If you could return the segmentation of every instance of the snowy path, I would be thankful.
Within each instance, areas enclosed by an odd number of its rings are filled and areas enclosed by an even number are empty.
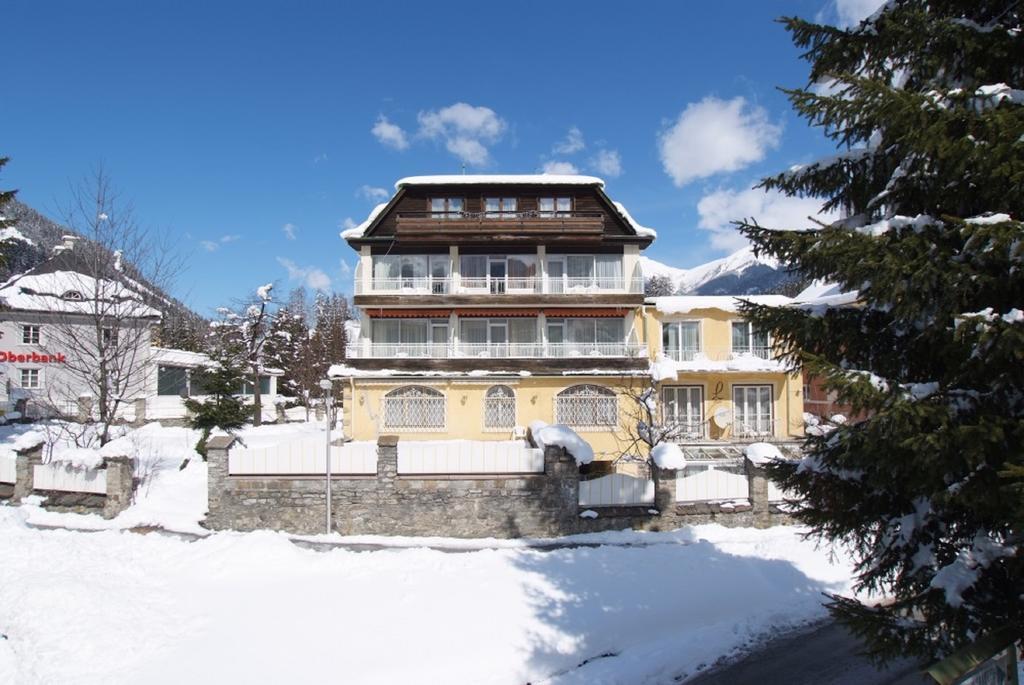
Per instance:
[[[217,534],[191,543],[168,536],[109,531],[87,533],[29,528],[17,508],[0,506],[0,548],[7,550],[0,573],[0,677],[0,682],[47,683],[309,682],[322,677],[356,683],[420,682],[538,684],[672,682],[768,633],[823,617],[820,592],[847,589],[849,568],[829,565],[827,553],[799,540],[796,530],[783,528],[761,531],[702,526],[671,534],[683,544],[586,547],[552,550],[494,549],[458,554],[416,548],[377,552],[309,551],[274,533]]]

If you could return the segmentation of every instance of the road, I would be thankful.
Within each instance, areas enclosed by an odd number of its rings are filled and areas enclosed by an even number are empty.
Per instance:
[[[687,685],[812,685],[926,685],[935,683],[930,677],[921,674],[915,661],[909,660],[891,663],[882,671],[877,670],[867,659],[859,655],[860,645],[844,628],[831,621],[772,641],[737,661],[712,670],[687,682]]]

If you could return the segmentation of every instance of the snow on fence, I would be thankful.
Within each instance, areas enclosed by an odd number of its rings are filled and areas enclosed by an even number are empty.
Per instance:
[[[41,490],[103,494],[107,494],[107,477],[105,469],[83,469],[75,468],[59,463],[33,465],[33,490]]]
[[[300,440],[294,440],[265,447],[249,448],[237,446],[230,450],[228,457],[228,475],[324,475],[326,470],[324,436],[315,436]],[[377,471],[376,443],[371,441],[360,441],[331,446],[331,474],[346,475],[375,475]]]
[[[676,480],[676,499],[680,502],[725,501],[749,498],[749,481],[742,461],[727,462],[689,463],[682,469],[677,471]]]
[[[579,505],[586,507],[620,506],[653,505],[655,490],[653,480],[633,477],[625,474],[613,474],[594,479],[579,481]]]
[[[523,441],[484,441],[453,440],[449,441],[398,441],[398,474],[435,474],[544,473],[544,450],[530,447]]]
[[[12,484],[16,482],[16,458],[14,454],[8,455],[0,455],[0,483],[8,483]]]

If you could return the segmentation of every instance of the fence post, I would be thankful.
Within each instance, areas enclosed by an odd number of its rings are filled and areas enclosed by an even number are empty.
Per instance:
[[[563,534],[570,534],[576,532],[580,524],[579,514],[579,494],[580,486],[579,467],[575,458],[562,447],[547,445],[544,449],[544,475],[553,484],[553,492],[549,490],[555,501],[550,504],[555,513],[557,531]]]
[[[106,498],[102,514],[104,518],[110,519],[114,517],[130,505],[134,488],[134,459],[124,456],[108,457],[104,459],[104,466],[106,470]]]
[[[655,495],[654,508],[658,510],[661,517],[668,517],[674,514],[677,499],[676,478],[676,470],[660,468],[652,464],[651,471],[655,486]]]
[[[93,405],[93,395],[86,393],[82,393],[77,399],[77,420],[81,423],[86,423],[91,422]]]
[[[755,465],[750,459],[745,457],[744,461],[749,483],[749,491],[752,509],[753,523],[756,528],[766,528],[771,526],[771,511],[768,491],[769,481],[765,469],[761,466]]]
[[[12,502],[20,502],[25,498],[32,494],[34,487],[34,466],[42,464],[42,449],[44,443],[41,439],[37,445],[16,451],[16,480],[12,498]]]
[[[378,484],[393,488],[393,481],[397,477],[398,467],[398,453],[397,449],[399,438],[397,435],[382,435],[378,437],[377,450],[377,474]]]
[[[237,439],[232,436],[218,435],[207,439],[206,444],[208,475],[208,508],[207,525],[212,528],[223,528],[232,526],[229,513],[222,510],[222,495],[226,490],[229,473],[228,468],[228,452]],[[222,516],[227,518],[221,520]]]
[[[138,427],[145,425],[146,421],[147,400],[144,398],[139,398],[134,401],[134,420],[132,424],[133,426]]]

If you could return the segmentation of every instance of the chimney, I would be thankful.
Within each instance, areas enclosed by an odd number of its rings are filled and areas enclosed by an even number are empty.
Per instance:
[[[77,236],[73,235],[63,235],[62,238],[62,245],[63,249],[68,250],[73,250],[76,242],[81,239]]]

